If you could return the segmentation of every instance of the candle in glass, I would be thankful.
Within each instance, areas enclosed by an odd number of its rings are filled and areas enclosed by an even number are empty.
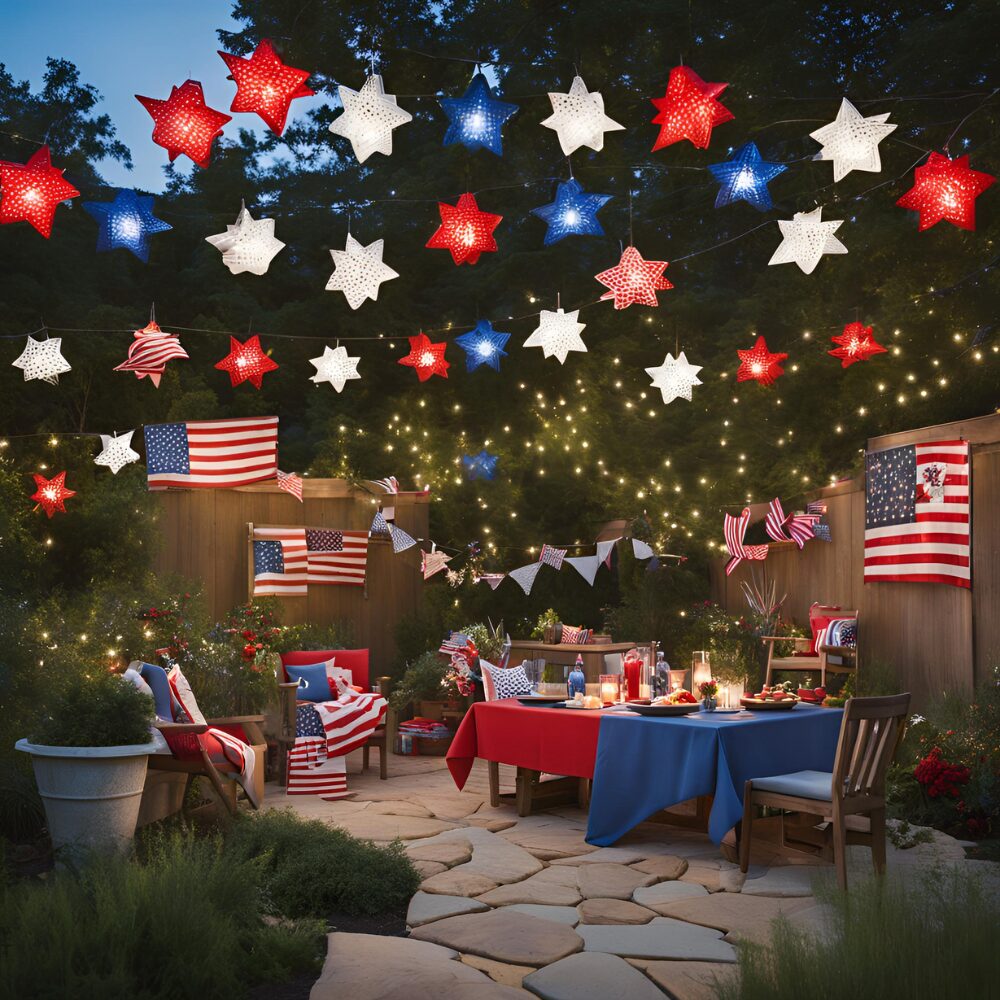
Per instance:
[[[640,678],[643,662],[638,653],[630,651],[626,656],[623,662],[623,670],[627,700],[634,700],[640,698]]]
[[[604,705],[610,705],[615,703],[619,700],[620,690],[620,675],[616,674],[601,674],[599,678],[601,700]]]

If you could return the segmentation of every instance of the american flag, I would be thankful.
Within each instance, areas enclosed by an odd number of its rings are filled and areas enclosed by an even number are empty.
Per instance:
[[[866,455],[866,473],[865,582],[906,581],[945,583],[967,588],[971,587],[969,448],[966,441],[940,441],[900,447]]]
[[[322,529],[305,529],[307,556],[307,579],[308,583],[364,586],[369,536],[367,531],[349,531]]]
[[[291,596],[303,596],[307,594],[308,572],[308,555],[305,528],[259,528],[255,527],[253,531],[254,596],[274,595]]]
[[[275,478],[277,470],[277,442],[278,416],[227,419],[146,425],[144,431],[147,459],[147,480],[149,490],[163,490],[171,487],[188,488],[220,488],[233,487]]]
[[[455,632],[451,632],[448,637],[444,640],[439,648],[439,653],[449,658],[456,653],[464,652],[469,644],[469,637],[463,633]]]
[[[558,570],[561,569],[564,560],[568,550],[560,548],[547,544],[543,544],[539,557],[539,561],[545,564],[549,565]]]
[[[280,470],[276,470],[277,486],[282,490],[289,493],[298,499],[300,503],[303,501],[303,482],[300,476],[293,473],[285,473]]]

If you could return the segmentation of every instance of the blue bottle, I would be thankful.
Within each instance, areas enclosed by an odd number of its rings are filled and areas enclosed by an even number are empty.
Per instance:
[[[568,676],[567,687],[569,698],[573,699],[578,691],[581,695],[585,694],[585,676],[583,668],[583,664],[582,655],[578,654],[573,669]]]

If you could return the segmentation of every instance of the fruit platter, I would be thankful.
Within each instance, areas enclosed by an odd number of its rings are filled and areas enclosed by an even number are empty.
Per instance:
[[[827,695],[826,689],[822,687],[808,688],[799,687],[797,691],[798,697],[804,702],[816,704],[822,704]]]
[[[776,685],[764,685],[759,693],[751,695],[744,695],[740,700],[744,708],[751,711],[772,710],[781,711],[794,709],[802,699],[793,689],[791,682],[786,682]]]
[[[700,703],[690,692],[682,688],[665,695],[651,700],[643,699],[633,700],[626,702],[626,706],[629,710],[645,716],[675,716],[689,714],[700,710]]]

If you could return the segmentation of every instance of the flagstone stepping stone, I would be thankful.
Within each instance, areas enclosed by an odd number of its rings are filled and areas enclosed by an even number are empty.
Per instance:
[[[722,933],[716,929],[704,927],[661,916],[644,925],[579,925],[576,932],[584,941],[585,951],[602,952],[623,956],[641,958],[725,962],[736,962],[736,952],[732,945],[722,939]],[[449,918],[453,920],[474,919],[478,915],[470,917]],[[431,923],[430,928],[440,925]]]
[[[633,901],[643,906],[658,910],[664,904],[691,897],[704,897],[709,893],[702,885],[676,880],[675,881],[661,882],[651,886],[637,888],[632,895]]]
[[[356,838],[384,842],[397,839],[408,840],[427,838],[456,829],[456,824],[433,818],[374,813],[369,809],[335,819],[334,824]]]
[[[557,884],[574,888],[578,887],[579,869],[574,866],[555,866],[551,865],[531,877],[537,881]]]
[[[633,902],[619,899],[586,899],[576,907],[582,924],[645,924],[656,916],[656,912]]]
[[[770,939],[770,922],[784,914],[794,920],[794,913],[813,908],[813,901],[809,898],[786,899],[758,896],[750,896],[740,893],[716,893],[695,898],[681,899],[653,906],[662,915],[717,929],[723,932],[729,940],[744,938],[759,941]]]
[[[486,912],[456,916],[432,922],[412,931],[411,938],[433,942],[458,951],[512,964],[542,966],[550,964],[575,952],[582,950],[583,942],[575,930],[550,920],[544,920],[522,913],[510,912],[507,907]],[[704,934],[716,933],[703,928],[695,929]]]
[[[555,921],[572,927],[579,923],[579,915],[576,908],[572,906],[563,906],[532,904],[514,904],[505,908],[509,912],[515,912],[524,913],[537,918]]]
[[[465,870],[465,865],[444,871],[425,879],[420,885],[420,889],[428,893],[456,896],[475,897],[497,888],[497,883],[491,879],[478,873]]]
[[[522,881],[494,888],[478,896],[480,901],[495,906],[508,906],[514,904],[535,904],[573,907],[582,899],[581,894],[575,883],[575,876],[572,884],[565,884],[548,877],[543,877],[546,873],[539,873]]]
[[[464,822],[471,826],[480,827],[492,832],[499,832],[510,828],[516,825],[516,820],[512,819],[498,818],[489,818],[476,814],[464,818]]]
[[[728,977],[737,976],[736,966],[712,962],[668,961],[636,961],[636,966],[642,968],[649,977],[675,1000],[718,1000],[718,983]]]
[[[578,883],[581,895],[585,898],[631,899],[635,890],[639,888],[653,885],[657,881],[655,876],[636,871],[624,865],[611,863],[597,863],[579,866]]]
[[[614,863],[624,865],[628,865],[647,859],[647,854],[642,850],[620,847],[602,847],[594,850],[590,853],[556,859],[551,860],[553,865],[568,865],[573,866],[597,863]]]
[[[416,927],[429,922],[463,913],[480,912],[488,909],[487,905],[465,897],[434,894],[419,891],[411,898],[406,918],[407,926]]]
[[[388,801],[369,802],[367,811],[369,815],[376,814],[383,814],[401,816],[409,816],[429,818],[433,818],[434,814],[424,806],[413,802],[401,800],[386,800]]]
[[[663,1000],[662,992],[641,973],[622,959],[613,955],[586,952],[569,956],[525,977],[523,987],[545,1000]]]
[[[415,794],[413,798],[438,818],[451,820],[458,819],[463,819],[477,812],[483,805],[485,800],[481,797],[465,793],[430,793],[426,794]]]
[[[491,880],[496,885],[520,881],[540,871],[543,867],[542,862],[520,847],[509,842],[499,835],[477,827],[467,827],[462,829],[452,829],[428,840],[424,845],[461,843],[471,846],[472,854],[470,861],[456,867],[452,871],[479,875]]]
[[[743,895],[790,897],[811,896],[813,892],[813,885],[817,878],[817,869],[813,866],[791,865],[779,867],[772,867],[763,875],[758,878],[746,880],[741,891]]]
[[[509,987],[517,989],[521,988],[524,977],[535,971],[535,967],[498,962],[475,955],[463,955],[459,957],[463,963],[483,972],[496,982]]]
[[[739,892],[746,878],[737,865],[726,861],[710,861],[703,859],[691,860],[688,870],[680,877],[682,881],[700,884],[710,892],[718,892],[722,891]]]
[[[415,842],[408,845],[405,849],[407,856],[416,861],[436,862],[449,867],[464,863],[472,857],[472,850],[470,845],[457,842],[449,843],[437,843]]]
[[[654,857],[635,863],[630,866],[637,871],[652,875],[661,881],[678,879],[687,871],[689,864],[688,860],[672,855]]]
[[[423,880],[447,870],[448,866],[438,862],[430,861],[411,860],[412,864]]]
[[[594,850],[585,840],[583,832],[558,826],[547,826],[525,829],[520,822],[515,828],[504,834],[505,839],[522,847],[541,860],[549,860],[579,856]]]

